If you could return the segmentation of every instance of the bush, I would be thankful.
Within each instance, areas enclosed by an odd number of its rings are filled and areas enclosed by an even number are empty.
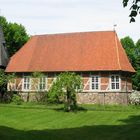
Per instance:
[[[19,95],[14,94],[12,98],[12,102],[17,105],[21,105],[23,101]]]
[[[55,83],[54,81],[53,84],[50,89],[48,94],[49,98],[48,99],[52,102],[57,102],[62,101],[64,104],[64,110],[70,112],[68,111],[73,111],[77,109],[76,93],[81,91],[83,86],[82,84],[82,80],[80,76],[81,75],[78,75],[74,73],[69,72],[65,72],[60,74],[57,76]]]
[[[56,104],[62,103],[62,102],[59,96],[55,93],[57,91],[53,91],[51,90],[46,94],[47,98],[47,103]]]
[[[133,93],[132,91],[132,95],[131,93],[129,97],[130,103],[130,104],[137,105],[139,105],[140,103],[140,91],[134,91]]]

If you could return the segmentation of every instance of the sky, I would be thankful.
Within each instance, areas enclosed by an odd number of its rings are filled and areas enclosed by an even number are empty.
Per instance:
[[[114,30],[115,23],[117,25],[115,29],[120,39],[126,36],[130,36],[136,42],[140,37],[140,32],[139,28],[140,24],[140,14],[136,19],[136,23],[129,23],[130,20],[129,15],[130,13],[129,8],[123,8],[122,1],[124,0],[68,0],[0,0],[0,15],[5,17],[10,22],[15,22],[24,26],[26,30],[29,35],[46,34],[63,33],[72,32],[103,31]]]

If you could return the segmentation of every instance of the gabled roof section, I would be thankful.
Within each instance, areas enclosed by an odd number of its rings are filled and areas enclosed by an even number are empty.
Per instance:
[[[114,31],[100,31],[96,32],[91,32],[69,33],[60,34],[46,35],[37,35],[32,37],[11,59],[6,69],[6,72],[32,72],[36,71],[47,72],[51,72],[74,71],[120,71],[135,72],[129,61],[123,48],[120,43],[119,39]]]
[[[6,44],[5,41],[4,36],[1,25],[0,27],[0,67],[6,67],[8,63],[9,58],[8,60],[8,58],[7,51],[5,45]]]

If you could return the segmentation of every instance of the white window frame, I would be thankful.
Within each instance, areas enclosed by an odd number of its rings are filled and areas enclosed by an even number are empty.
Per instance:
[[[91,74],[90,77],[90,91],[100,91],[101,89],[101,79],[99,75],[97,75]],[[92,85],[93,83],[96,84],[98,84],[98,89],[92,89]],[[98,77],[98,82],[94,81],[96,82],[92,82],[92,78],[94,77]]]
[[[46,91],[47,89],[47,77],[45,76],[40,78],[39,77],[39,81],[38,90],[41,91]],[[45,87],[44,89],[40,89],[40,84],[43,85],[44,83]],[[44,77],[45,81],[41,82],[41,78],[42,80]]]
[[[31,89],[31,78],[28,76],[23,76],[23,77],[22,81],[23,79],[22,86],[22,91],[30,91]],[[29,78],[29,81],[28,82],[24,80],[26,79],[24,78]],[[29,84],[29,88],[26,88],[24,86],[25,84],[26,86],[27,87],[27,84]]]
[[[109,78],[109,87],[110,91],[120,91],[121,89],[121,80],[120,75],[116,74],[111,74]],[[112,76],[115,76],[115,81],[113,83],[112,81],[111,77],[112,79]],[[115,89],[112,89],[112,83],[116,84],[115,85]],[[120,81],[116,82],[116,76],[120,77],[119,78],[119,80]],[[118,82],[119,86],[119,89],[116,89],[116,85]]]

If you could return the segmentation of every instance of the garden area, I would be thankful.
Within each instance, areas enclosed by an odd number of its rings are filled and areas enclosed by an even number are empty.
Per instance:
[[[113,106],[109,105],[80,105],[81,109],[74,112],[64,112],[61,105],[41,105],[33,103],[23,103],[22,105],[8,104],[0,104],[0,139],[3,140],[44,140],[48,139],[49,140],[72,140],[70,139],[79,140],[103,140],[101,139],[108,140],[131,140],[131,139],[135,140],[140,139],[140,107],[131,105],[129,106],[125,106],[117,105]]]

